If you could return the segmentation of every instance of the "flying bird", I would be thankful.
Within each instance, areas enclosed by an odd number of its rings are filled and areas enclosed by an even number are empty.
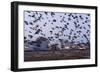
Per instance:
[[[43,30],[39,29],[35,32],[35,34],[39,34],[40,30],[41,31]]]

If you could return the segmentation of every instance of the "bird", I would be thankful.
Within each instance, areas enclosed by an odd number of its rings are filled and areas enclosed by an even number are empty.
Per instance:
[[[29,33],[32,33],[30,30]]]
[[[53,19],[53,22],[56,22],[56,19]]]
[[[82,16],[81,15],[79,16],[81,20],[83,20]]]
[[[26,21],[23,22],[27,25],[28,25],[28,22]]]
[[[40,30],[41,31],[43,30],[39,29],[35,32],[35,34],[39,34]]]
[[[32,21],[31,23],[30,21],[30,25],[33,25]]]
[[[32,13],[30,11],[26,11],[28,13]]]
[[[63,26],[68,29],[68,26],[67,25]]]
[[[25,35],[24,38],[25,39],[26,39]]]
[[[53,32],[54,31],[50,31],[51,35]]]
[[[43,12],[47,15],[49,13],[45,12]]]
[[[52,18],[55,14],[54,12],[51,12],[51,13]]]
[[[28,35],[28,37],[32,38],[33,36],[32,35]]]
[[[32,15],[32,17],[35,17],[35,15]]]

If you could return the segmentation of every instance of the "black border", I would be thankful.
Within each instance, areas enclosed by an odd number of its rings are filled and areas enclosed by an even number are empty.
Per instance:
[[[97,43],[98,45],[97,40],[98,40],[97,37],[97,32],[98,34],[97,29],[97,15],[98,17],[97,13],[97,9],[98,11],[97,6],[90,6],[76,5],[70,5],[66,4],[68,5],[62,4],[57,4],[43,3],[28,2],[24,2],[14,1],[15,2],[11,2],[11,71],[17,72],[20,71],[30,71],[35,70],[33,71],[38,70],[43,70],[58,69],[73,68],[89,67],[93,67],[97,66],[97,45],[98,47]],[[18,68],[18,6],[20,5],[32,5],[43,6],[58,7],[63,7],[64,8],[65,7],[74,8],[89,9],[94,9],[95,11],[95,64],[91,64],[81,65],[67,66],[57,66],[47,67],[33,68],[20,68],[22,69]]]

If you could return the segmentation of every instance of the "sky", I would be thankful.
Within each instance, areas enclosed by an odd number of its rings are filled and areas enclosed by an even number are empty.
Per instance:
[[[49,39],[50,43],[55,43],[59,42],[59,39],[67,40],[68,42],[72,42],[72,41],[76,43],[87,43],[88,41],[89,39],[90,41],[90,23],[91,19],[89,18],[91,18],[90,14],[86,13],[75,13],[59,12],[53,12],[37,11],[26,11],[28,10],[24,11],[24,36],[26,40],[34,41],[39,37],[44,37],[48,39]]]

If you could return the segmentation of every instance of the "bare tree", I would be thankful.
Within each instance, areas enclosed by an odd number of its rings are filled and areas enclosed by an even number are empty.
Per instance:
[[[56,53],[54,52],[60,50],[60,48],[58,46],[58,44],[54,44],[50,46],[51,51],[54,53]]]

